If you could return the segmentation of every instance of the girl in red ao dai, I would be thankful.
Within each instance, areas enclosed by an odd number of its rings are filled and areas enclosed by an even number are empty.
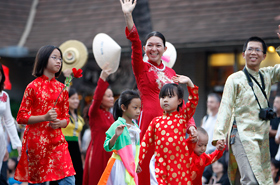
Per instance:
[[[36,56],[35,62],[33,70],[33,75],[37,78],[27,85],[20,107],[17,117],[17,122],[20,124],[26,124],[23,140],[22,154],[15,173],[15,179],[20,181],[29,182],[29,184],[44,184],[48,181],[57,181],[59,185],[65,183],[70,185],[75,184],[75,172],[69,152],[67,143],[62,133],[61,128],[65,128],[69,120],[68,92],[65,89],[59,97],[59,94],[64,88],[64,84],[58,82],[55,78],[59,76],[62,68],[62,51],[57,47],[48,45],[40,48]],[[57,104],[54,109],[53,107],[58,96]]]
[[[173,83],[171,84],[165,84],[162,88],[159,95],[160,101],[160,105],[164,111],[163,115],[153,119],[146,132],[141,144],[139,159],[140,166],[146,154],[150,147],[155,146],[155,170],[157,183],[161,185],[168,185],[166,184],[177,185],[182,184],[191,185],[190,166],[190,162],[189,158],[191,153],[193,150],[193,138],[185,139],[188,126],[188,122],[195,112],[196,107],[198,103],[198,87],[194,85],[188,77],[180,75],[176,75],[173,79],[175,83],[182,83],[187,85],[189,94],[188,101],[185,106],[181,109],[183,102],[183,89],[178,85]],[[197,132],[195,126],[190,126],[188,131],[193,135]]]

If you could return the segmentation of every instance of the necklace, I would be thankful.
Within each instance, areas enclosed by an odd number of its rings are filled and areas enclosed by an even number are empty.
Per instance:
[[[161,72],[165,70],[166,67],[164,63],[161,64],[163,64],[163,68],[161,69],[160,69],[151,63],[147,61],[143,61],[149,64],[155,68],[156,70]]]

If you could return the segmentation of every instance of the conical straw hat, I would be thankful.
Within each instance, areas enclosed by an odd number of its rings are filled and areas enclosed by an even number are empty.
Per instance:
[[[121,48],[111,37],[104,33],[98,33],[93,40],[92,47],[94,56],[97,63],[102,70],[106,63],[110,64],[109,65],[109,68],[111,68],[113,74],[118,69],[120,61],[121,52]]]
[[[83,67],[86,63],[88,58],[88,52],[86,47],[82,42],[75,40],[68,40],[60,45],[59,48],[61,49],[63,56],[63,64],[62,71],[64,71],[66,69],[70,69],[75,68],[79,69]]]

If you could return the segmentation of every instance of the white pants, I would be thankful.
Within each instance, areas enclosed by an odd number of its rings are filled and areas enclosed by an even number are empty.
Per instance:
[[[149,167],[150,173],[150,185],[158,185],[158,184],[155,173],[155,155],[153,155],[150,161]]]

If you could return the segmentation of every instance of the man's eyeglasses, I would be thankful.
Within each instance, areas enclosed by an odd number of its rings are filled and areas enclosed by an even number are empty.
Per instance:
[[[252,48],[250,47],[246,50],[251,53],[254,51],[257,53],[259,53],[264,52],[259,48]]]
[[[55,60],[60,60],[58,61],[63,62],[63,59],[59,57],[53,56],[49,57]]]

